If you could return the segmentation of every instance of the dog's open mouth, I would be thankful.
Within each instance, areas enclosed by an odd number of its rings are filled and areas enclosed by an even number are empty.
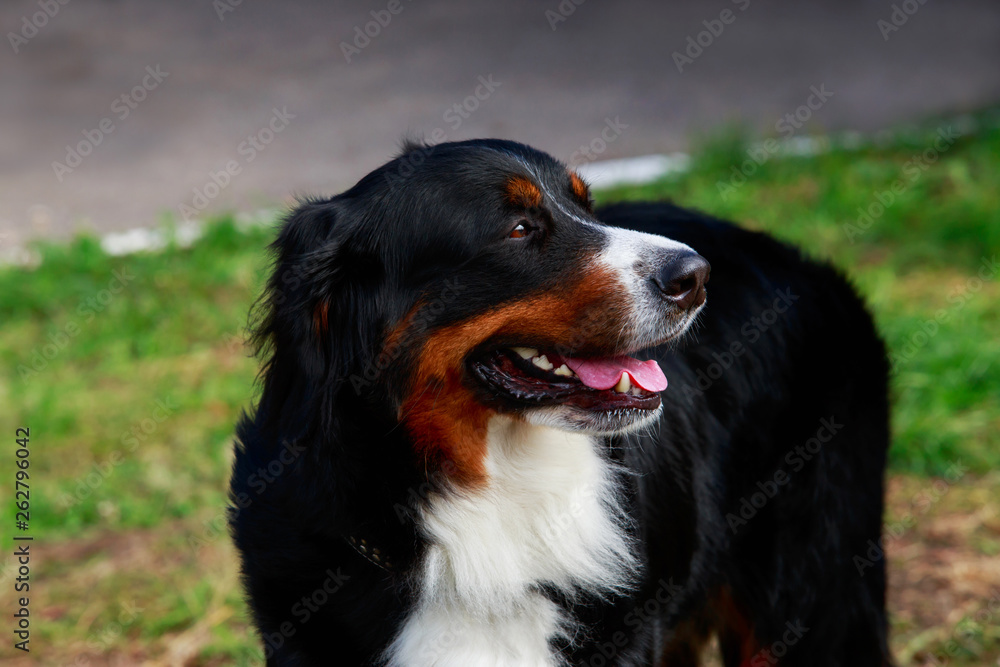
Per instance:
[[[517,403],[535,406],[566,404],[592,411],[606,411],[624,409],[656,410],[662,402],[658,393],[667,387],[667,380],[656,361],[642,361],[625,355],[593,358],[576,358],[528,347],[508,347],[494,350],[472,363],[472,369],[492,390]]]

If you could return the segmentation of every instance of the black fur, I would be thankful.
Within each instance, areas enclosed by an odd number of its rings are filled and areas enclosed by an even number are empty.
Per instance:
[[[595,213],[607,225],[655,233],[688,244],[712,263],[708,305],[682,346],[652,350],[670,381],[655,432],[613,439],[614,453],[637,474],[629,491],[647,566],[644,582],[630,597],[566,602],[588,629],[564,654],[574,665],[648,664],[665,655],[669,665],[695,665],[696,646],[708,631],[719,631],[727,666],[773,664],[771,649],[783,665],[888,665],[884,561],[858,571],[854,558],[880,537],[885,459],[888,441],[887,368],[883,346],[859,297],[836,271],[769,237],[669,204],[618,204]],[[414,146],[339,197],[306,202],[288,217],[275,244],[275,272],[259,305],[256,338],[263,356],[262,393],[255,411],[241,420],[231,487],[233,535],[242,558],[245,585],[270,666],[371,665],[396,633],[415,596],[404,574],[422,555],[423,541],[411,518],[430,488],[441,489],[442,472],[421,467],[395,414],[413,364],[409,348],[379,359],[387,332],[421,298],[443,294],[457,274],[464,287],[427,327],[445,326],[519,294],[503,281],[509,261],[484,249],[494,227],[505,223],[492,185],[514,154],[547,178],[563,178],[563,167],[544,154],[511,142],[480,141],[426,148]],[[538,267],[516,266],[520,280],[543,286],[560,274],[560,255],[555,251]],[[345,541],[361,534],[394,560],[389,572],[368,561]],[[795,452],[832,421],[835,434],[814,454]],[[741,659],[743,626],[751,627],[758,654]],[[326,327],[318,330],[316,308],[328,303]],[[319,589],[327,592],[325,602],[301,603]],[[789,622],[799,630],[781,647]],[[781,486],[772,481],[780,470],[789,478]]]

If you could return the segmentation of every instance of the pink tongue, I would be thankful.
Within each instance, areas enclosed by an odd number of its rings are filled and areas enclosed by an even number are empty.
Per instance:
[[[629,373],[632,383],[647,391],[658,392],[667,388],[667,379],[656,362],[652,360],[642,361],[626,356],[613,357],[592,359],[564,358],[565,363],[577,374],[582,382],[589,387],[601,390],[605,390],[615,386],[619,381],[623,373]]]

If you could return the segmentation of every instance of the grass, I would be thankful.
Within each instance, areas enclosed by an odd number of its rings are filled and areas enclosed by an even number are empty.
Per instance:
[[[221,219],[211,222],[195,245],[120,257],[106,256],[97,239],[82,235],[69,244],[39,243],[40,264],[32,269],[0,267],[0,402],[6,407],[3,430],[12,441],[15,426],[30,426],[32,450],[32,532],[48,546],[50,558],[39,562],[44,610],[35,638],[55,656],[114,654],[172,655],[177,651],[194,664],[245,664],[255,655],[222,518],[234,421],[252,399],[256,365],[241,344],[246,313],[268,267],[264,249],[274,230]],[[990,263],[1000,252],[1000,128],[984,121],[982,128],[932,153],[937,127],[896,134],[875,145],[840,147],[815,156],[772,155],[748,163],[747,138],[734,131],[705,142],[689,172],[650,184],[598,192],[598,202],[667,198],[775,234],[840,267],[851,276],[872,307],[893,357],[894,433],[890,466],[907,480],[941,474],[957,460],[975,477],[1000,466],[1000,345],[1000,277]],[[11,498],[12,456],[0,461],[0,495]],[[11,565],[3,560],[0,581],[8,587]],[[133,600],[142,611],[130,619],[125,606]],[[6,529],[13,516],[4,522],[3,550],[12,551]],[[997,540],[984,537],[982,549],[997,549]],[[872,212],[870,225],[859,219],[859,209]]]

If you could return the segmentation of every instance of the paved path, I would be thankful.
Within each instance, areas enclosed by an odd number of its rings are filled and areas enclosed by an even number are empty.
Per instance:
[[[83,224],[103,232],[156,223],[165,212],[254,208],[279,203],[295,193],[336,193],[393,154],[403,134],[451,139],[488,135],[525,140],[573,162],[686,149],[693,135],[737,119],[766,132],[854,129],[870,130],[940,112],[974,108],[1000,100],[1000,4],[992,0],[909,0],[897,4],[916,10],[884,38],[877,21],[892,19],[892,1],[856,0],[798,3],[757,0],[714,0],[710,2],[584,2],[566,17],[556,12],[574,6],[571,0],[483,2],[380,0],[347,8],[335,2],[170,1],[22,0],[0,4],[0,23],[6,36],[0,50],[0,229],[0,243],[19,243],[32,235],[65,235]],[[801,129],[775,128],[783,117],[809,101],[814,89],[832,92]],[[673,53],[689,49],[688,37],[704,44],[679,71]],[[385,26],[367,25],[374,37],[361,37],[374,7]],[[41,6],[60,7],[43,21]],[[356,49],[347,61],[342,42]],[[67,144],[87,156],[67,155]]]

